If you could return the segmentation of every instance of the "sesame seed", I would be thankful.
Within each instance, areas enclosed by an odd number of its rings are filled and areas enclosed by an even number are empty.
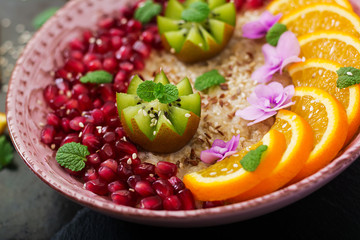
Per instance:
[[[211,176],[216,175],[216,172],[211,172],[209,175]]]
[[[84,127],[84,123],[80,122],[79,123],[79,127],[83,128]]]
[[[132,160],[133,159],[129,158],[128,157],[127,164],[131,165],[132,164]]]
[[[235,163],[234,162],[233,167],[238,168],[239,166],[239,165]]]
[[[132,188],[129,188],[129,191],[134,192],[136,191]]]
[[[223,168],[223,169],[220,170],[222,171],[227,171],[228,169],[227,168]]]
[[[136,159],[137,158],[137,154],[135,153],[132,154],[132,159]]]
[[[96,38],[92,37],[89,39],[89,43],[92,44],[96,42]]]
[[[186,113],[185,116],[187,118],[189,118],[191,115],[192,114]]]
[[[351,72],[347,72],[347,75],[352,76],[353,74]]]
[[[153,135],[156,135],[156,131],[153,131]]]
[[[50,148],[54,150],[56,147],[57,146],[53,143],[53,145],[52,143],[50,147],[52,147]]]

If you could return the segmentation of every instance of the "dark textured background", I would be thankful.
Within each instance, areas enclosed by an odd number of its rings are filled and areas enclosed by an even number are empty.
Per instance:
[[[278,239],[360,239],[360,162],[356,162],[329,184],[307,197],[289,206],[272,213],[253,219],[236,223],[214,227],[200,228],[164,228],[141,225],[122,221],[103,215],[83,207],[67,199],[50,188],[33,174],[23,162],[17,154],[12,165],[0,172],[0,240],[19,239],[37,240],[46,239],[66,240],[77,239],[142,239],[151,236],[162,239],[177,237],[187,238],[191,235],[196,235],[204,239],[225,238],[238,239],[246,237],[257,238],[264,235],[274,237]],[[66,0],[0,0],[0,57],[6,58],[10,64],[2,65],[1,80],[3,90],[0,94],[0,111],[5,112],[6,85],[9,79],[5,68],[14,63],[16,58],[7,54],[1,53],[1,47],[7,41],[13,42],[14,46],[19,45],[19,36],[33,32],[31,21],[35,15],[50,6],[62,6]],[[5,17],[11,21],[10,26],[1,27],[1,22]],[[21,24],[26,28],[24,30],[17,24]]]

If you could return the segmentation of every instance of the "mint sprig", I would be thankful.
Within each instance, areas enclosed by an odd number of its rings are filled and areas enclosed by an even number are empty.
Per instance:
[[[268,146],[264,145],[261,145],[255,149],[248,152],[240,161],[240,163],[245,170],[251,172],[255,171],[260,163],[261,162],[261,158],[264,152],[267,150]]]
[[[0,138],[0,170],[4,168],[6,166],[10,164],[13,158],[13,149],[11,143],[6,139],[5,135],[2,135]]]
[[[186,21],[193,22],[202,22],[207,19],[208,16],[210,12],[210,9],[207,3],[201,2],[195,2],[191,4],[190,4],[189,8],[188,8],[183,11],[182,10],[181,18]]]
[[[157,83],[148,80],[143,82],[138,86],[137,90],[137,94],[141,99],[145,101],[150,102],[156,99],[157,99],[162,103],[167,104],[172,102],[178,99],[178,97],[179,93],[177,87],[171,84],[167,84]]]
[[[219,85],[220,84],[226,82],[225,78],[215,69],[210,71],[209,71],[201,75],[196,78],[194,86],[196,90],[201,91],[202,91],[213,86]]]
[[[106,71],[102,70],[98,70],[96,71],[88,72],[88,73],[80,78],[80,82],[85,83],[93,83],[98,84],[107,83],[111,83],[113,78],[112,74],[111,74]]]
[[[134,16],[136,20],[137,20],[144,24],[149,22],[156,16],[161,13],[162,9],[162,7],[160,4],[156,3],[155,3],[151,0],[147,0],[143,5],[136,9]]]
[[[267,33],[266,36],[266,40],[269,44],[273,46],[277,46],[279,39],[282,34],[287,31],[287,29],[286,25],[279,23],[275,23],[270,29]]]
[[[87,157],[90,153],[88,150],[87,146],[85,146],[79,143],[74,142],[70,142],[65,144],[59,148],[56,154],[56,160],[60,165],[73,171],[78,171],[82,170],[85,166],[85,162],[87,161]]]
[[[341,89],[344,88],[360,83],[360,70],[356,68],[352,67],[342,67],[337,70],[338,79],[337,80],[337,87]]]

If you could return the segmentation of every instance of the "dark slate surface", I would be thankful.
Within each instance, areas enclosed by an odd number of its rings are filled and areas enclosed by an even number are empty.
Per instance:
[[[187,238],[191,235],[199,235],[203,239],[229,239],[249,237],[257,239],[265,234],[278,239],[360,239],[360,161],[356,162],[348,169],[329,184],[307,197],[289,206],[272,213],[253,219],[241,222],[213,227],[184,229],[180,228],[165,228],[148,226],[121,221],[82,207],[72,202],[53,190],[35,176],[27,167],[17,154],[11,167],[0,172],[0,240],[17,239],[37,240],[46,239],[62,240],[81,239],[138,239],[153,236],[159,239],[180,238]],[[0,0],[0,20],[5,17],[11,19],[13,25],[21,23],[30,29],[29,20],[43,9],[49,6],[60,6],[66,1],[60,0]],[[16,41],[19,35],[12,27],[0,30],[1,41],[10,40]],[[5,111],[5,93],[0,93],[0,111]],[[5,78],[1,81],[6,84],[9,79]]]

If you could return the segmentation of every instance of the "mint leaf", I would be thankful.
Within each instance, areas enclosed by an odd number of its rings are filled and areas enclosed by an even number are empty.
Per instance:
[[[156,3],[155,3],[151,0],[147,0],[143,5],[136,9],[134,17],[135,17],[135,19],[143,23],[143,24],[146,23],[150,22],[152,18],[161,13],[162,9],[162,7],[160,4]]]
[[[80,78],[80,82],[85,83],[94,83],[98,84],[107,83],[111,83],[113,78],[112,74],[111,74],[106,71],[102,70],[98,70],[98,71],[89,72],[85,75]]]
[[[225,79],[216,69],[209,71],[196,78],[194,86],[196,90],[202,91],[213,86],[218,85],[227,81]]]
[[[252,172],[256,170],[261,161],[262,154],[267,150],[268,146],[264,145],[261,145],[254,150],[249,151],[240,161],[240,163],[245,170],[248,171]]]
[[[154,94],[155,98],[157,98],[158,99],[163,97],[164,95],[164,93],[165,89],[163,84],[161,83],[157,83],[155,86],[154,90]]]
[[[86,158],[90,153],[88,150],[87,146],[85,146],[79,143],[74,142],[70,142],[65,144],[59,148],[57,152],[55,157],[57,161],[60,165],[73,171],[78,171],[82,170],[85,166]]]
[[[270,29],[267,33],[266,36],[266,40],[269,44],[273,46],[277,46],[279,39],[282,34],[287,31],[287,29],[286,25],[279,23],[275,23]]]
[[[194,2],[186,9],[182,12],[181,16],[183,20],[190,22],[202,22],[207,19],[208,16],[210,12],[210,9],[207,3],[201,2]]]
[[[178,90],[176,86],[171,84],[167,84],[163,86],[165,87],[164,88],[163,95],[161,97],[157,97],[160,102],[166,104],[170,103],[178,99],[179,95],[178,97],[179,93]]]
[[[342,67],[337,70],[338,77],[337,82],[337,87],[341,89],[344,88],[360,83],[360,70],[356,68],[352,67]]]
[[[59,8],[55,7],[50,7],[52,8],[49,8],[40,13],[33,19],[32,24],[35,29],[39,29],[48,19],[54,15]]]
[[[156,99],[155,94],[154,96],[155,87],[157,84],[152,81],[148,80],[147,80],[139,84],[139,85],[137,89],[137,95],[143,100],[149,102]]]
[[[2,169],[6,166],[10,164],[13,158],[13,149],[11,143],[6,139],[5,135],[4,135],[0,137],[0,170]]]

